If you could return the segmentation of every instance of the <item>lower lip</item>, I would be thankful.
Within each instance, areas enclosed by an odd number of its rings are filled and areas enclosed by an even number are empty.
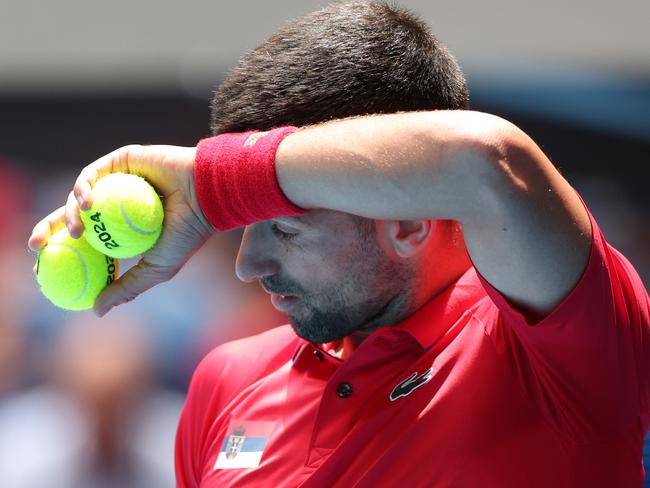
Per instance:
[[[278,310],[282,312],[287,313],[294,305],[298,300],[298,298],[294,296],[289,296],[285,297],[276,294],[272,294],[271,299],[272,305]]]

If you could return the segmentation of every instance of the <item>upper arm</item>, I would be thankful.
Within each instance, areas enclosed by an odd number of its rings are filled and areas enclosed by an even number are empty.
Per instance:
[[[524,132],[498,118],[488,140],[483,141],[486,155],[481,178],[475,185],[481,187],[475,194],[479,200],[462,217],[463,231],[468,251],[476,268],[487,281],[513,303],[534,315],[545,315],[563,300],[578,282],[588,261],[592,232],[588,214],[578,195],[535,143]]]

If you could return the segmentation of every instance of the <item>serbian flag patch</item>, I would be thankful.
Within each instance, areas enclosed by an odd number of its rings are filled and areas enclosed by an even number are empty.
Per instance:
[[[231,419],[226,434],[225,438],[213,469],[229,469],[252,468],[259,466],[263,453],[275,425],[275,422],[269,421],[248,421]]]

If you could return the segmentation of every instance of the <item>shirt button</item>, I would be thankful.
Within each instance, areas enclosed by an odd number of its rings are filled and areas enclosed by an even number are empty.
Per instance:
[[[317,350],[314,350],[313,353],[314,356],[322,362],[323,360],[324,362],[324,357],[321,351]]]
[[[338,397],[342,398],[346,398],[350,396],[352,394],[353,390],[350,384],[348,383],[342,383],[337,386],[336,392]]]

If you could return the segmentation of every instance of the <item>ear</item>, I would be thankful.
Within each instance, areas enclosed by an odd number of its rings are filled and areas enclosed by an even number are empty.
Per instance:
[[[400,257],[405,258],[413,257],[424,248],[431,237],[435,228],[435,221],[429,220],[385,220],[380,222],[378,231],[381,235],[382,240]]]

